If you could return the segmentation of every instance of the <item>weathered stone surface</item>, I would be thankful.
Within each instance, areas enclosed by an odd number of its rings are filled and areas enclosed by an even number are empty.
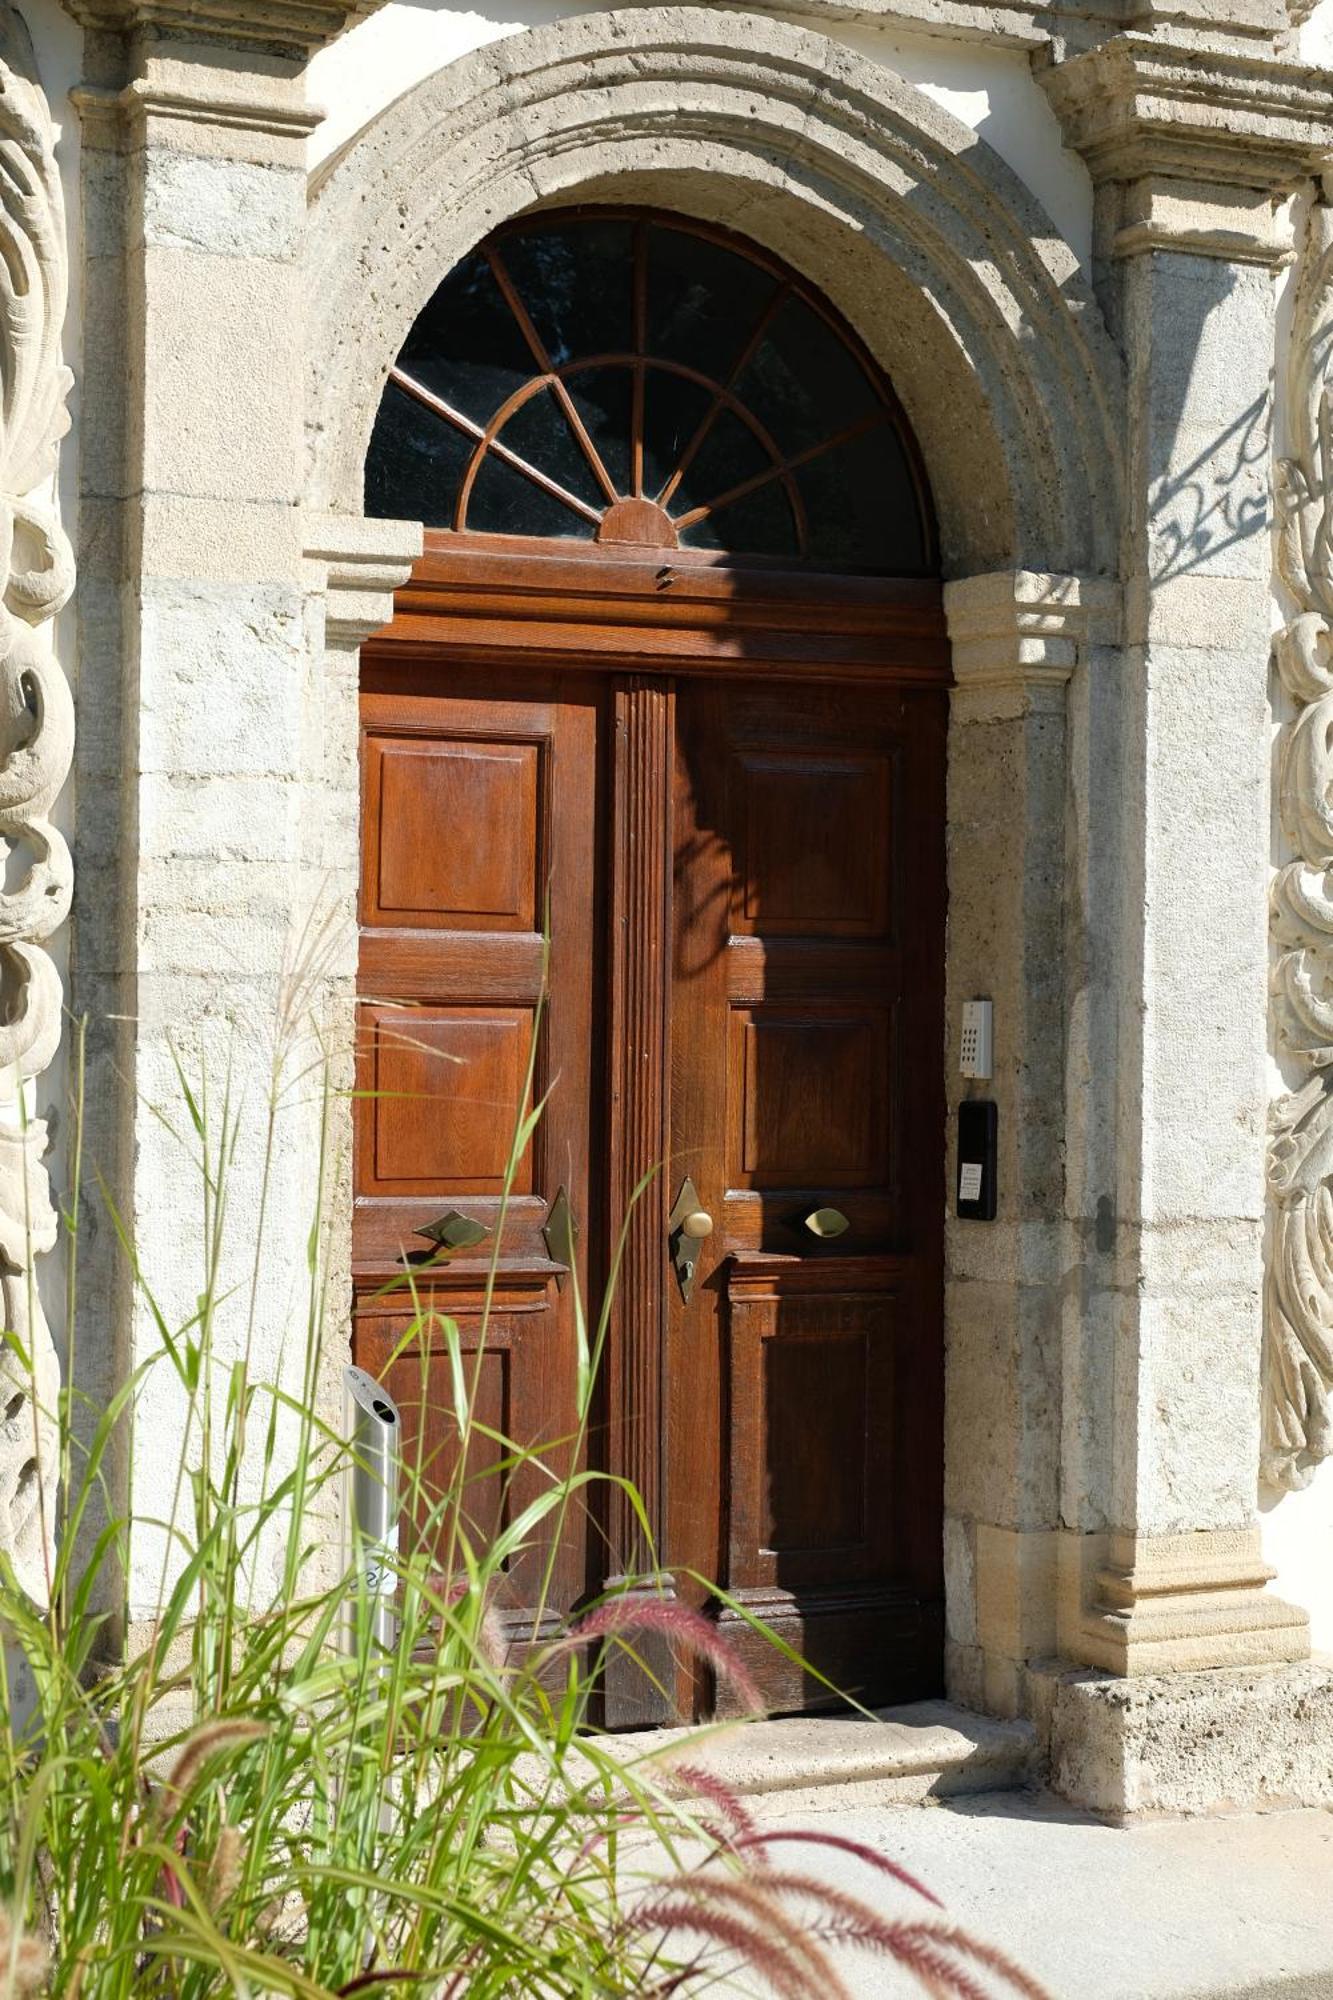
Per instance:
[[[688,1755],[741,1797],[760,1819],[803,1812],[815,1814],[970,1795],[1023,1786],[1032,1776],[1035,1741],[1030,1724],[992,1720],[941,1702],[920,1702],[884,1710],[875,1719],[818,1717],[742,1724],[692,1745]],[[622,1737],[615,1748],[627,1763],[667,1764],[685,1734],[677,1730],[654,1730]]]
[[[1047,1747],[1051,1784],[1072,1801],[1118,1817],[1155,1813],[1191,1813],[1323,1803],[1333,1796],[1333,1674],[1307,1663],[1276,1671],[1219,1670],[1126,1680],[1057,1672],[1033,1678],[1039,1692],[1038,1729]]]
[[[101,31],[146,32],[199,41],[216,41],[226,46],[269,50],[284,55],[303,56],[337,36],[355,20],[373,12],[384,0],[61,0],[69,12],[86,27]]]
[[[1328,149],[1333,115],[1333,80],[1324,71],[1257,53],[1235,54],[1219,48],[1186,47],[1169,35],[1130,33],[1113,38],[1089,52],[1064,61],[1039,60],[1038,73],[1074,146],[1083,154],[1098,181],[1140,181],[1149,175],[1168,175],[1181,181],[1271,189],[1290,188],[1318,170]]]

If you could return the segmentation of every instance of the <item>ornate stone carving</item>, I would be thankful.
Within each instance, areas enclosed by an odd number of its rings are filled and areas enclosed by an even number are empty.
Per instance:
[[[1333,1448],[1333,405],[1329,372],[1333,337],[1333,210],[1321,199],[1310,210],[1295,294],[1286,389],[1289,454],[1278,467],[1279,573],[1298,608],[1276,637],[1275,658],[1281,682],[1298,709],[1281,742],[1277,783],[1282,826],[1295,854],[1278,872],[1272,889],[1271,918],[1278,954],[1272,981],[1276,1034],[1280,1049],[1312,1072],[1306,1085],[1275,1103],[1270,1116],[1269,1184],[1274,1207],[1267,1280],[1262,1464],[1268,1483],[1301,1487]]]
[[[46,1125],[23,1112],[24,1086],[50,1063],[61,1033],[62,989],[54,964],[42,946],[67,916],[73,883],[69,850],[49,815],[70,766],[74,716],[69,689],[52,652],[48,623],[71,595],[73,552],[45,496],[59,439],[68,426],[66,399],[71,379],[59,356],[68,271],[64,215],[51,120],[37,77],[27,30],[9,7],[0,9],[0,576],[0,835],[9,850],[9,869],[0,888],[0,1311],[13,1342],[0,1356],[0,1548],[33,1598],[45,1604],[52,1542],[57,1468],[53,1432],[60,1368],[37,1288],[33,1260],[55,1242],[56,1224],[45,1167]]]

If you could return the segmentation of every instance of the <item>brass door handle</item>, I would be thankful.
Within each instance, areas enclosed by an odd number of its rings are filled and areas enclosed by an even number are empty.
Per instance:
[[[849,1218],[834,1207],[822,1207],[812,1212],[804,1218],[804,1227],[812,1234],[822,1240],[833,1240],[845,1234],[850,1227]]]
[[[706,1210],[696,1209],[687,1214],[679,1224],[680,1232],[687,1238],[701,1241],[711,1235],[713,1227],[713,1218]]]

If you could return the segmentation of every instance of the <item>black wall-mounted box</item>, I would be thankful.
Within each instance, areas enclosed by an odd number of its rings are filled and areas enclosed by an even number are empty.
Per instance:
[[[956,1194],[956,1213],[959,1218],[986,1221],[994,1220],[997,1212],[997,1155],[998,1107],[992,1100],[967,1100],[958,1105],[958,1172]]]

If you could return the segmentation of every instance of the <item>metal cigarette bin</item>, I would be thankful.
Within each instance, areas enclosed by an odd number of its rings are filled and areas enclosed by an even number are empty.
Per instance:
[[[397,1585],[395,1561],[399,1550],[400,1480],[402,1419],[396,1403],[380,1383],[364,1369],[349,1365],[344,1370],[353,1451],[352,1506],[355,1559],[373,1604],[372,1640],[386,1651],[393,1647],[395,1634],[394,1598]]]

